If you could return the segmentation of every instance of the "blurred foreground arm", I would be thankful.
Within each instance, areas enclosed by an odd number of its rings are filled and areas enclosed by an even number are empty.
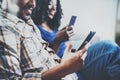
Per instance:
[[[42,80],[61,80],[61,78],[69,74],[81,69],[82,68],[84,63],[84,59],[82,57],[86,51],[86,49],[84,48],[79,51],[75,52],[76,53],[71,53],[71,51],[72,45],[68,45],[67,49],[66,49],[61,63],[59,63],[61,64],[49,70],[44,72],[42,75]],[[68,56],[68,58],[66,59],[63,58],[66,56]]]

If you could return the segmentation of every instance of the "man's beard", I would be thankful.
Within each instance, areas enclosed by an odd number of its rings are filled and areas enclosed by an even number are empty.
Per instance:
[[[19,18],[26,22],[28,22],[29,19],[30,21],[30,16],[22,15],[24,14],[20,13],[18,15]]]

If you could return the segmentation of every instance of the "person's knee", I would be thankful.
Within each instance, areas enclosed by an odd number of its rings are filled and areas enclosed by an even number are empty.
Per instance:
[[[100,41],[95,44],[91,45],[88,49],[87,52],[87,56],[86,61],[87,59],[89,60],[93,59],[92,60],[96,58],[100,58],[102,55],[102,57],[106,57],[107,59],[107,56],[112,56],[110,57],[115,56],[117,56],[115,55],[120,56],[120,48],[119,47],[115,42],[107,40],[106,41],[104,40],[105,41]]]
[[[100,51],[100,50],[104,51],[102,50],[106,51],[110,51],[115,50],[117,49],[120,50],[120,49],[118,49],[120,47],[114,42],[109,40],[102,40],[104,41],[100,41],[95,44],[92,45],[87,49],[91,51],[90,52],[94,50],[96,51],[96,50]]]

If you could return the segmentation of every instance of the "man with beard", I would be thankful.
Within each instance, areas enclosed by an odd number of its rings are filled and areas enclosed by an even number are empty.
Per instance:
[[[114,43],[110,41],[97,43],[89,48],[87,52],[87,56],[85,62],[85,66],[87,67],[83,67],[84,59],[82,55],[86,54],[86,48],[85,47],[82,49],[74,53],[71,53],[72,45],[68,45],[67,49],[66,49],[62,59],[61,59],[56,55],[52,49],[48,47],[48,43],[43,40],[40,36],[39,30],[38,29],[34,24],[32,21],[30,16],[36,4],[35,5],[35,0],[2,0],[0,11],[0,79],[3,80],[77,80],[78,78],[76,74],[74,72],[79,70],[82,71],[82,67],[83,68],[87,71],[83,71],[89,73],[92,68],[93,72],[95,69],[96,71],[96,75],[90,75],[88,79],[93,80],[119,80],[119,74],[120,66],[119,68],[120,62],[120,48]],[[96,66],[100,67],[98,69],[93,68],[97,64],[93,65],[92,65],[93,62],[100,64]],[[105,72],[104,71],[108,72],[108,76],[100,75]],[[113,76],[112,72],[116,73]],[[64,59],[64,56],[68,56],[66,57]],[[100,66],[103,66],[104,64],[104,68]],[[99,72],[97,72],[97,71],[101,71]]]
[[[34,8],[35,8],[36,4],[35,0],[1,0],[0,17],[0,79],[3,80],[27,80],[25,79],[32,80],[58,80],[77,80],[78,78],[76,74],[74,72],[77,70],[81,69],[83,65],[83,60],[84,60],[82,56],[86,50],[84,47],[81,51],[78,51],[67,59],[62,59],[62,60],[56,55],[52,49],[48,47],[48,43],[43,40],[40,36],[40,34],[38,28],[36,27],[31,19],[30,15],[31,15]],[[69,52],[71,54],[70,50],[71,52],[72,45],[69,45],[68,48],[65,53],[67,56]]]

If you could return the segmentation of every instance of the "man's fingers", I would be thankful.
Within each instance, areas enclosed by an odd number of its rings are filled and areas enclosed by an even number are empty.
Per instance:
[[[86,48],[83,48],[77,52],[80,53],[81,58],[82,56],[86,51]]]
[[[84,61],[87,55],[87,51],[86,48],[83,48],[77,52],[80,53],[80,56]]]

